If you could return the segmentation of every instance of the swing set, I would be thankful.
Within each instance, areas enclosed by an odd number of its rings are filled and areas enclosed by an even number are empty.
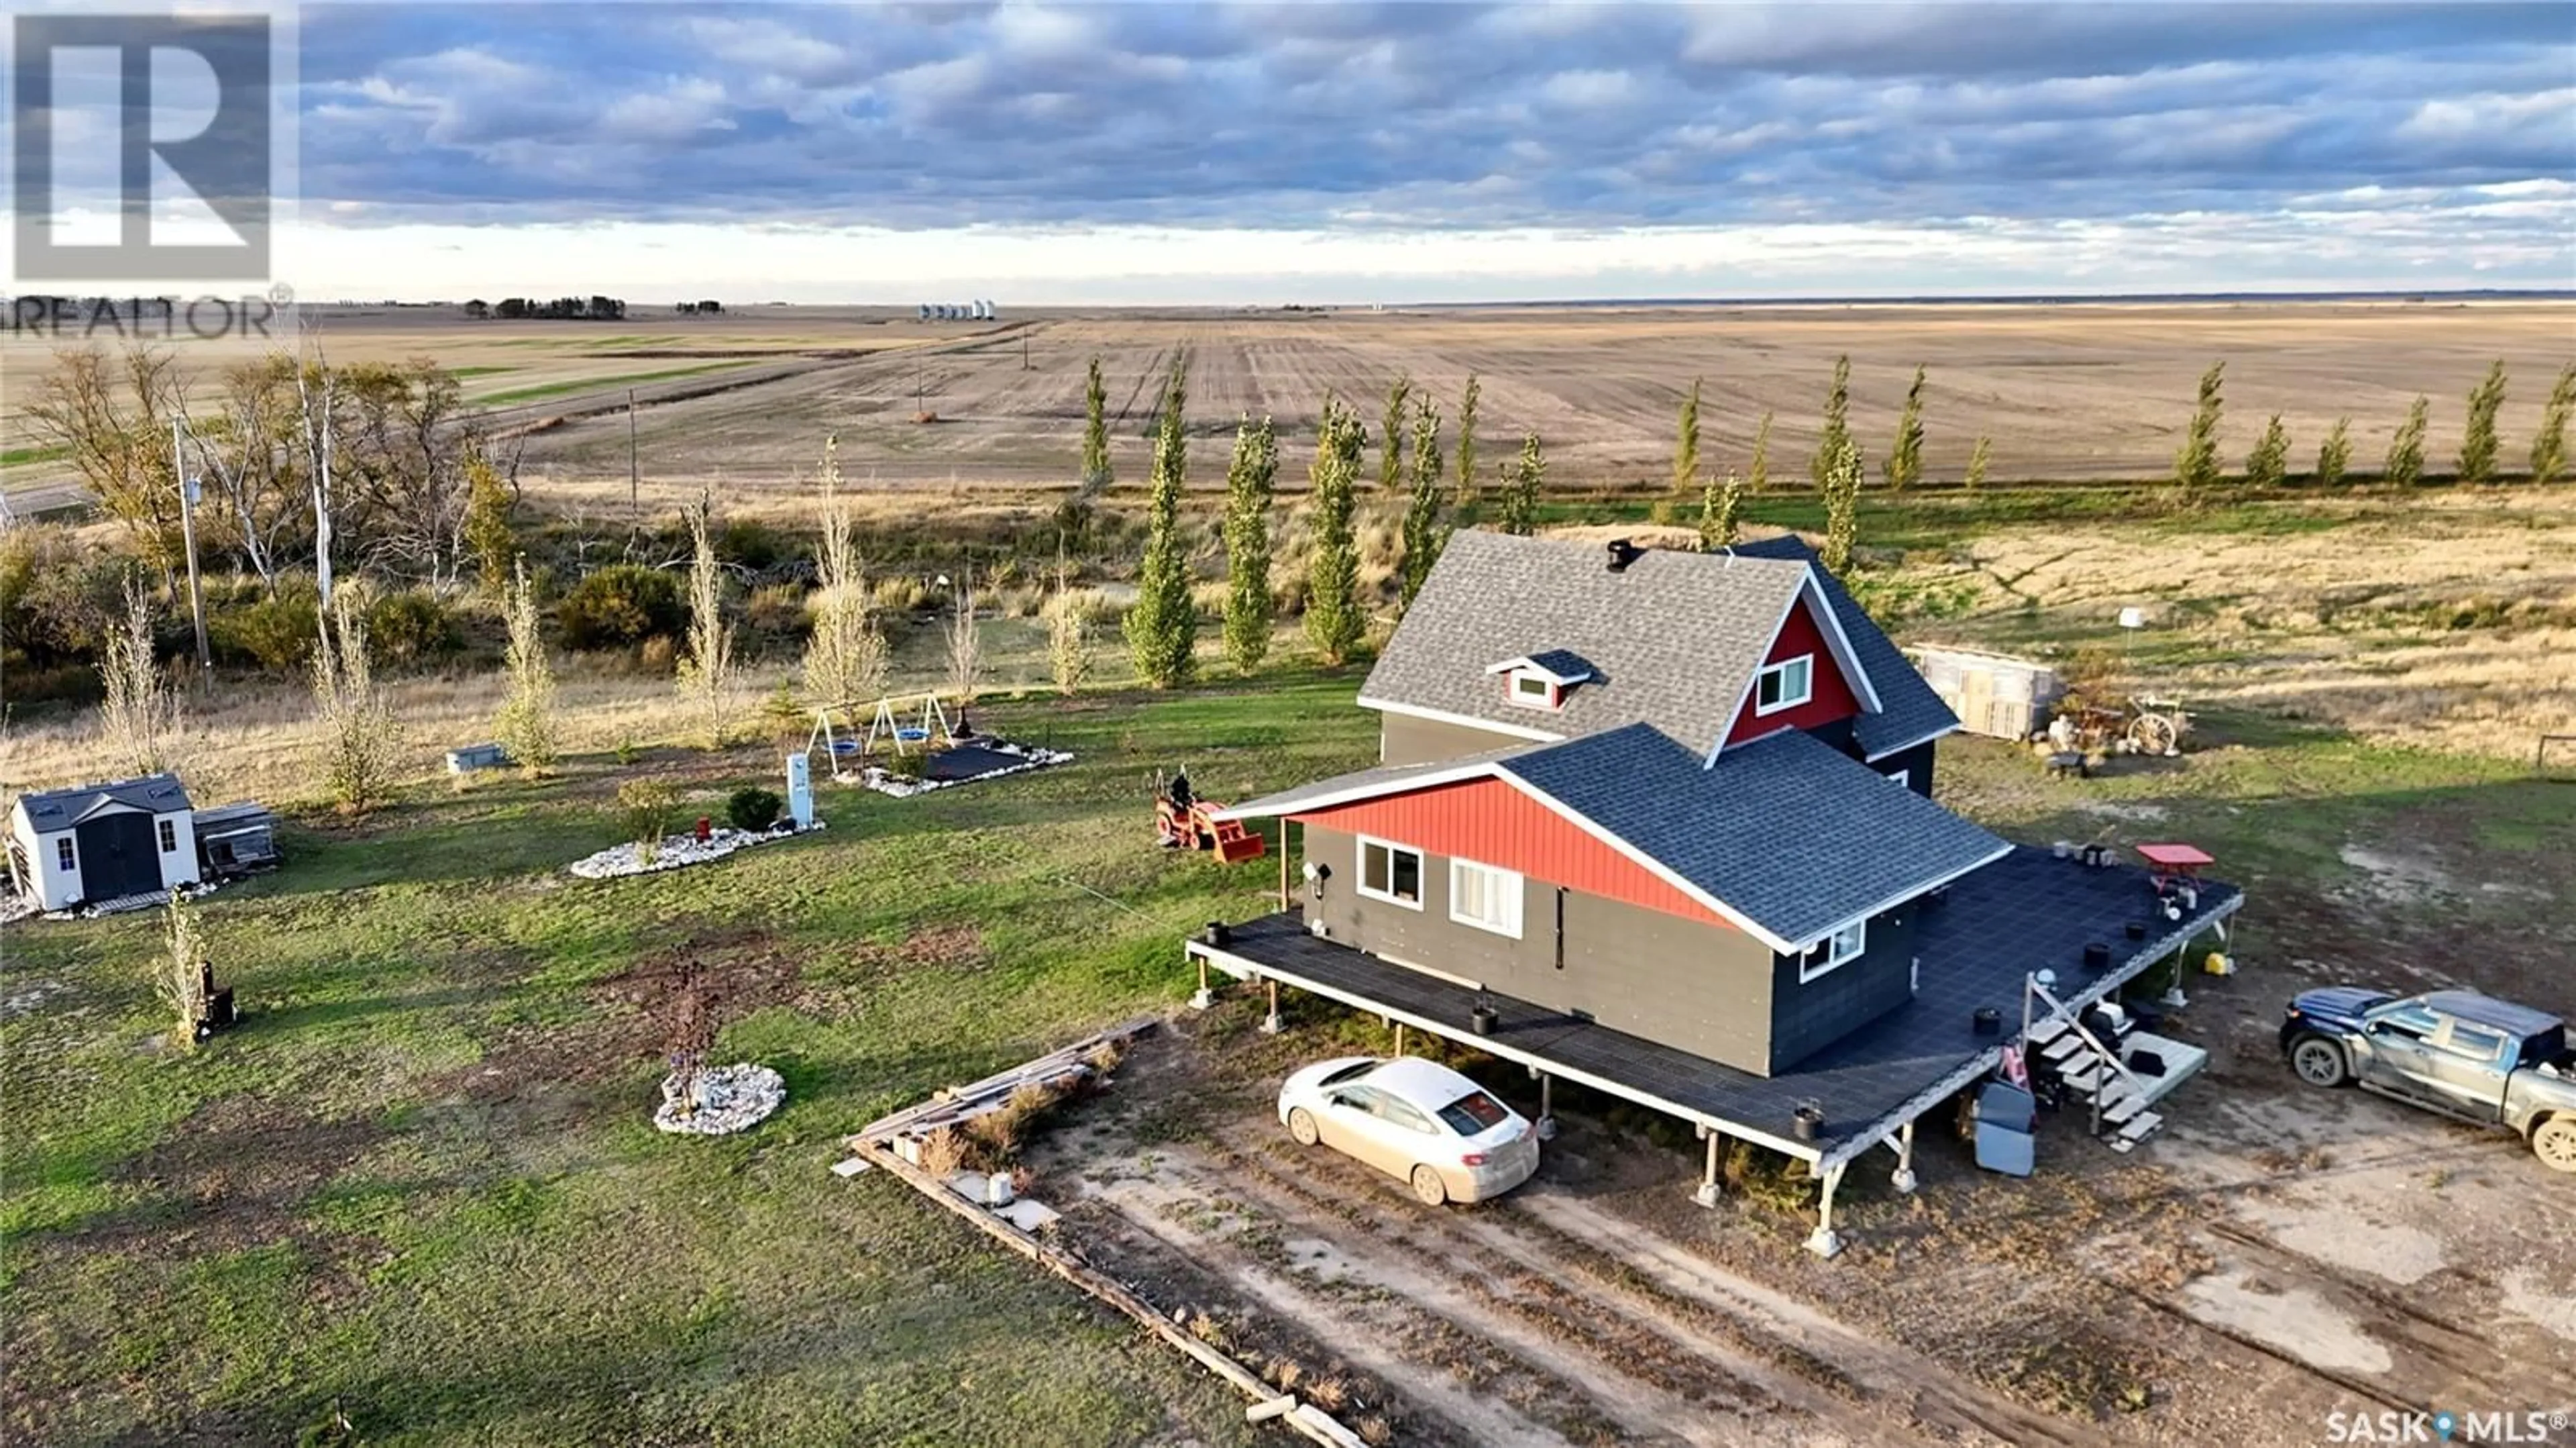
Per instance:
[[[876,702],[864,731],[853,725],[845,731],[835,730],[833,706],[819,708],[808,741],[809,753],[818,746],[831,761],[835,780],[850,778],[843,768],[844,760],[863,759],[875,753],[881,741],[891,746],[894,753],[907,756],[916,744],[926,751],[939,747],[953,747],[961,741],[957,726],[937,693],[883,697]],[[846,711],[855,719],[857,710]]]

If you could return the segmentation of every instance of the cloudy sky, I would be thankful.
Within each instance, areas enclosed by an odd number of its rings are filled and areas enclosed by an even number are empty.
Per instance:
[[[904,302],[951,293],[1031,303],[1788,295],[2576,285],[2576,9],[2488,4],[1508,5],[333,5],[305,4],[300,29],[304,295],[456,296],[514,291]]]

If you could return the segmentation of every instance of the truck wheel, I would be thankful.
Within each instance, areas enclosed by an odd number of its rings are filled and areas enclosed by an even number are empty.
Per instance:
[[[2530,1140],[2533,1151],[2543,1164],[2557,1171],[2576,1173],[2576,1116],[2560,1115],[2545,1119],[2533,1130]]]
[[[2301,1080],[2313,1086],[2331,1088],[2345,1085],[2350,1079],[2350,1071],[2344,1048],[2338,1043],[2319,1035],[2305,1035],[2293,1042],[2290,1057],[2292,1067]]]

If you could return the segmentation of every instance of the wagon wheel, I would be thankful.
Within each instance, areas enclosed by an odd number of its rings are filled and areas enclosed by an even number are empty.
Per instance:
[[[2140,753],[2161,757],[2174,752],[2180,733],[2174,721],[2163,714],[2146,713],[2132,721],[2127,732],[2128,741]]]

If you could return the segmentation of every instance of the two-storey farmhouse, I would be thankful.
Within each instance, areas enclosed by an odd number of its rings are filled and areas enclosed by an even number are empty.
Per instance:
[[[1756,1140],[1814,1161],[1831,1183],[1848,1161],[1884,1139],[1909,1167],[1912,1119],[1983,1074],[2023,1029],[2026,978],[2052,969],[2067,1008],[2102,996],[2234,909],[2240,897],[2222,886],[2195,891],[2192,911],[2173,919],[2138,870],[2088,867],[2012,845],[1932,801],[1937,742],[1959,723],[1836,579],[1793,537],[1709,555],[1471,533],[1455,536],[1363,686],[1359,702],[1381,716],[1381,766],[1235,805],[1231,818],[1280,821],[1283,912],[1189,947],[1207,966],[1315,991],[1444,1035],[1482,1026],[1480,1047],[1695,1120],[1706,1134]],[[1301,881],[1286,879],[1290,826],[1300,831]]]

